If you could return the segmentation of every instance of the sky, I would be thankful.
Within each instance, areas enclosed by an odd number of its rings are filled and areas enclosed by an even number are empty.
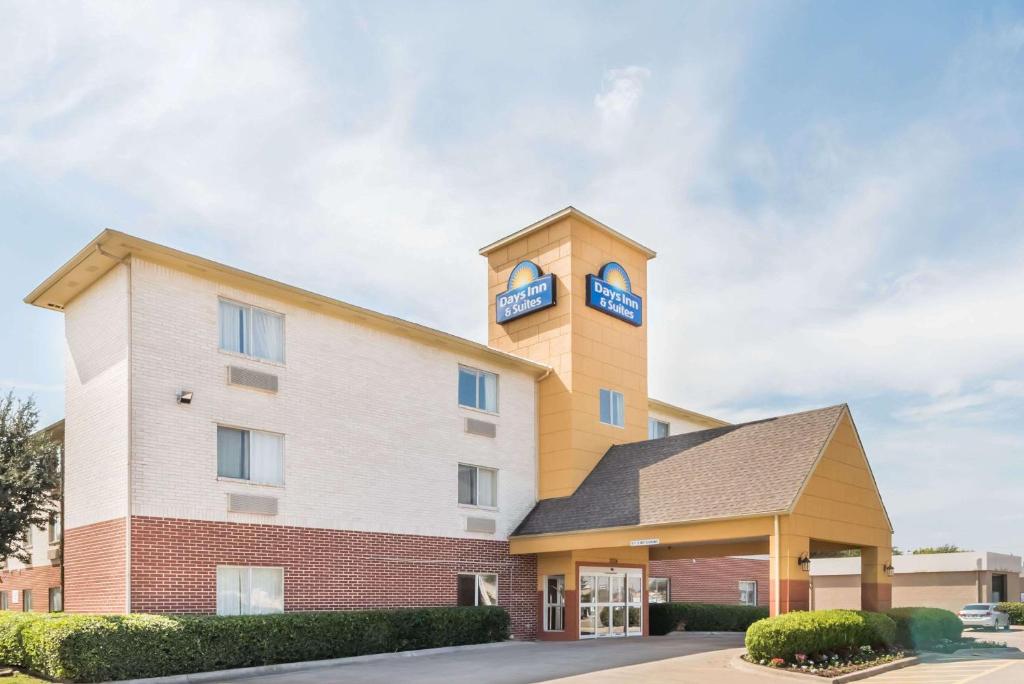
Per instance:
[[[659,252],[649,269],[649,391],[654,397],[735,422],[844,402],[850,405],[903,549],[950,543],[977,550],[1024,553],[1024,18],[1020,2],[483,2],[61,3],[0,1],[0,322],[0,390],[36,396],[44,424],[62,417],[63,336],[61,315],[24,305],[21,298],[105,227],[114,228],[331,296],[477,340],[486,341],[486,270],[477,248],[571,204]]]

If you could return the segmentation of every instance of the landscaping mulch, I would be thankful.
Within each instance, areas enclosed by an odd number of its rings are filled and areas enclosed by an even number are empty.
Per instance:
[[[825,678],[833,678],[912,657],[914,653],[898,649],[887,651],[861,651],[845,657],[839,654],[822,654],[812,657],[799,658],[796,663],[787,663],[778,659],[759,661],[750,660],[745,653],[743,657],[747,662],[770,669]]]

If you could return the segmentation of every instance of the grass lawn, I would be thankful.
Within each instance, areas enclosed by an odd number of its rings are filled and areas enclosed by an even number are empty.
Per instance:
[[[21,673],[16,673],[11,677],[6,677],[0,680],[5,684],[49,684],[46,680],[40,679]]]

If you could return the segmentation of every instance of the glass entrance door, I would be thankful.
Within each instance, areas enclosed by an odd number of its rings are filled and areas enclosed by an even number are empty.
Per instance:
[[[637,636],[642,635],[643,593],[642,569],[601,569],[581,568],[579,580],[580,638],[592,638]]]

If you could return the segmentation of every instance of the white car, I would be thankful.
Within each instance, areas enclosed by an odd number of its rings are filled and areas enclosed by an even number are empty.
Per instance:
[[[1010,616],[1006,613],[997,610],[997,604],[991,603],[967,604],[963,609],[959,611],[958,616],[966,628],[967,627],[1010,630]]]

